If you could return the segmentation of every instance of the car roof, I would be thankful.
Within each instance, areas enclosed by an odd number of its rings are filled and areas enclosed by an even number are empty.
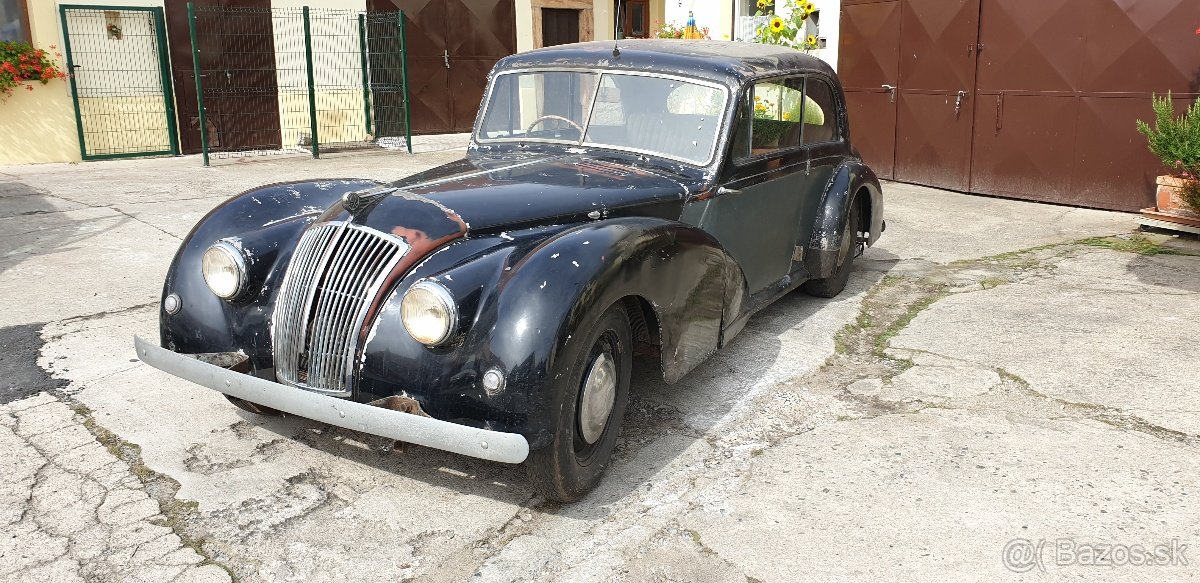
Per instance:
[[[520,53],[503,58],[496,66],[496,72],[511,70],[550,67],[644,71],[678,74],[737,84],[745,80],[784,72],[815,71],[834,77],[833,71],[824,61],[788,47],[747,42],[664,39],[628,39],[616,41],[598,41],[561,45]],[[619,55],[614,57],[614,46],[619,49]]]

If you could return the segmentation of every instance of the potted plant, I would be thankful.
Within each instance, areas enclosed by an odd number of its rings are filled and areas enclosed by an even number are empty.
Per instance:
[[[0,98],[6,100],[19,86],[33,92],[33,82],[46,84],[53,79],[63,79],[67,77],[66,73],[60,69],[46,51],[34,48],[29,43],[10,41],[0,41]],[[61,57],[61,53],[55,53],[55,56]],[[51,49],[56,49],[52,44]]]
[[[1150,151],[1160,158],[1164,166],[1171,170],[1171,174],[1157,177],[1157,213],[1189,219],[1200,220],[1200,98],[1181,116],[1175,117],[1171,96],[1169,92],[1166,97],[1154,96],[1152,105],[1155,116],[1154,128],[1142,120],[1137,121],[1137,130],[1146,137]]]

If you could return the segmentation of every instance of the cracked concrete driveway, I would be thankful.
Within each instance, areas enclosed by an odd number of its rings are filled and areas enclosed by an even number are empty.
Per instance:
[[[1133,235],[1128,215],[961,195],[900,184],[885,184],[889,231],[858,263],[847,292],[832,301],[793,294],[755,317],[733,344],[675,385],[665,385],[648,370],[636,371],[629,412],[613,465],[600,488],[581,503],[562,507],[534,498],[521,469],[420,448],[394,453],[374,438],[296,418],[260,418],[231,407],[220,395],[139,364],[130,345],[133,334],[156,338],[157,302],[165,269],[180,239],[205,212],[233,193],[266,182],[309,177],[395,178],[459,157],[452,151],[403,156],[260,160],[203,169],[191,158],[0,168],[0,467],[0,511],[6,524],[0,548],[0,579],[38,581],[293,580],[570,581],[1030,580],[1091,578],[1154,581],[1199,579],[1188,546],[1199,544],[1200,428],[1200,260],[1194,245]]]

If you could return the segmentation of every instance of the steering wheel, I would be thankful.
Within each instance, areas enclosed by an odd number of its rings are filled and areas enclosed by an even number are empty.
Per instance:
[[[577,123],[565,117],[554,115],[545,115],[536,119],[530,124],[526,130],[526,134],[532,132],[533,128],[538,125],[538,124],[548,120],[557,120],[565,122],[573,126],[580,131],[581,138],[584,133],[584,128]]]

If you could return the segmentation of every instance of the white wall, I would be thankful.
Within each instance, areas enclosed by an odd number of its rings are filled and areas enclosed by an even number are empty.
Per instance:
[[[840,0],[811,0],[820,12],[820,18],[819,35],[826,39],[826,48],[817,51],[816,55],[826,61],[836,70],[838,65],[838,55],[840,24],[840,12],[841,4]]]
[[[722,2],[711,0],[665,0],[665,22],[682,25],[686,23],[689,12],[693,12],[698,27],[709,27],[711,38],[718,40],[723,39],[732,31],[721,27],[723,13],[728,10]]]
[[[829,63],[835,70],[837,69],[841,0],[811,0],[819,12],[819,26],[818,35],[826,40],[826,48],[815,51],[813,54]],[[735,9],[735,21],[738,16],[749,16],[754,14],[754,2],[749,0],[726,0],[734,3]],[[777,12],[781,14],[789,14],[790,10],[785,6],[787,0],[777,0]],[[682,0],[685,5],[690,1],[698,5],[702,4],[709,5],[705,0]],[[676,6],[680,0],[673,0]]]

